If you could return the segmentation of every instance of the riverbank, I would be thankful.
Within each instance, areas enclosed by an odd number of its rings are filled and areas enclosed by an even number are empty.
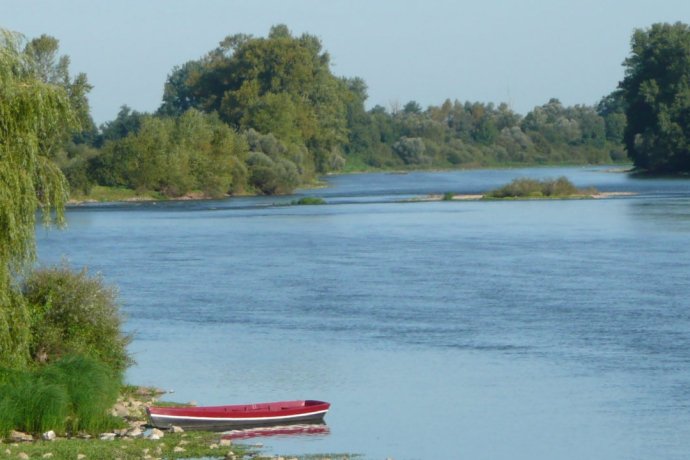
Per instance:
[[[58,436],[52,431],[39,434],[32,434],[13,431],[0,444],[0,453],[10,458],[28,459],[35,458],[44,458],[104,459],[119,458],[123,460],[154,459],[199,458],[203,457],[232,459],[261,458],[256,450],[242,445],[233,445],[231,441],[222,439],[220,433],[204,432],[185,432],[177,427],[166,431],[151,428],[148,424],[145,407],[157,403],[158,399],[164,392],[154,388],[127,386],[111,410],[111,416],[118,420],[121,427],[95,436],[82,432],[71,436]]]

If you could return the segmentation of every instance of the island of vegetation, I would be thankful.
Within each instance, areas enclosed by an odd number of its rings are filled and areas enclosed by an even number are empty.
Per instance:
[[[69,58],[58,54],[58,40],[46,35],[30,40],[11,32],[0,30],[0,436],[5,454],[22,457],[19,440],[59,437],[81,438],[109,436],[135,429],[112,411],[127,394],[123,374],[132,361],[126,349],[131,337],[123,333],[115,291],[98,277],[63,266],[34,270],[36,216],[46,224],[62,225],[68,196],[87,198],[96,190],[123,190],[132,197],[217,197],[242,194],[284,194],[313,181],[321,173],[379,169],[411,169],[624,161],[627,153],[637,169],[653,173],[689,173],[690,164],[690,28],[679,22],[635,31],[623,81],[595,107],[584,106],[564,107],[556,98],[522,116],[503,105],[448,100],[425,109],[413,101],[365,110],[366,86],[362,79],[337,77],[330,72],[330,59],[317,38],[307,34],[295,38],[285,25],[274,26],[265,38],[231,34],[205,56],[173,68],[167,79],[162,104],[155,114],[140,113],[123,106],[117,118],[97,128],[91,118],[87,96],[91,87],[85,74],[69,75]],[[581,193],[560,178],[553,182],[520,180],[490,193],[497,197],[572,196]],[[147,455],[171,458],[216,454],[204,449],[192,450],[190,438],[179,433],[168,436],[169,444],[153,446]],[[140,458],[143,450],[130,454],[115,441],[111,457]],[[82,449],[108,449],[75,443],[64,456],[80,458]],[[320,200],[305,198],[302,204],[318,204]]]
[[[570,181],[564,176],[554,180],[538,180],[526,178],[519,178],[512,181],[511,183],[491,191],[483,195],[483,199],[514,199],[518,198],[541,199],[561,199],[584,198],[590,198],[598,194],[597,190],[592,188],[586,189],[579,189]]]

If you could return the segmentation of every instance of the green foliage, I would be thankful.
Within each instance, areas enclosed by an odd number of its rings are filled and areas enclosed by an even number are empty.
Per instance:
[[[249,181],[252,188],[257,193],[269,195],[290,193],[300,183],[298,170],[295,164],[284,158],[279,158],[275,161],[267,155],[261,152],[251,152],[248,157],[247,162],[250,173]]]
[[[292,204],[297,205],[321,205],[326,204],[326,202],[323,198],[317,197],[303,197],[301,198],[293,201]]]
[[[125,350],[132,337],[121,333],[122,320],[118,307],[116,289],[105,285],[101,277],[90,277],[86,270],[76,272],[63,265],[34,271],[25,280],[23,289],[29,312],[31,334],[28,348],[33,360],[37,362],[50,362],[70,354],[79,354],[92,357],[110,367],[115,373],[122,373],[126,367],[133,362]]]
[[[52,364],[40,369],[36,374],[40,380],[63,387],[66,391],[69,403],[68,407],[70,418],[66,427],[69,431],[74,432],[82,430],[98,433],[112,426],[113,421],[107,412],[117,400],[121,383],[122,376],[99,360],[78,355],[68,355]]]
[[[66,130],[75,125],[75,117],[68,95],[63,87],[42,81],[35,59],[22,51],[23,37],[0,29],[0,365],[19,365],[28,358],[26,334],[27,320],[24,304],[12,283],[13,274],[22,270],[34,257],[36,211],[41,209],[44,223],[62,223],[64,204],[67,198],[67,184],[61,172],[49,158],[51,147],[64,138]]]
[[[159,192],[168,197],[179,197],[194,191],[201,191],[209,196],[218,197],[245,188],[246,167],[242,165],[247,151],[245,140],[214,115],[207,115],[191,108],[179,117],[173,118],[147,115],[140,118],[138,128],[119,139],[106,141],[99,155],[90,160],[89,167],[92,175],[99,184],[110,186],[122,186],[138,190]]]
[[[127,105],[123,105],[114,120],[105,123],[101,126],[100,135],[95,141],[96,146],[101,147],[107,141],[115,141],[126,137],[131,134],[136,134],[139,130],[146,115],[142,113],[132,110]]]
[[[405,105],[403,110],[389,113],[381,107],[376,107],[368,112],[360,112],[353,108],[349,112],[350,139],[345,149],[350,170],[358,169],[411,167],[418,168],[441,167],[467,167],[520,164],[606,163],[612,161],[612,153],[620,150],[620,125],[626,121],[620,111],[607,107],[605,116],[590,106],[565,107],[555,98],[544,105],[536,108],[523,118],[504,104],[498,105],[454,101],[447,100],[440,106],[430,106],[425,112],[413,101]],[[353,164],[366,164],[356,169]]]
[[[3,374],[13,374],[12,377],[0,383],[0,436],[5,436],[11,429],[30,432],[43,432],[52,429],[60,431],[64,431],[69,405],[68,396],[65,388],[53,382],[44,381],[32,373],[18,373],[2,369]]]
[[[96,360],[80,356],[67,356],[43,368],[31,371],[20,371],[4,369],[0,373],[0,436],[5,436],[11,429],[28,432],[37,433],[53,430],[59,433],[86,431],[95,434],[112,427],[117,422],[109,416],[108,411],[116,401],[119,389],[120,381],[109,368]]]
[[[287,146],[304,149],[305,153],[297,166],[300,170],[325,172],[343,164],[332,161],[334,150],[339,150],[347,138],[347,116],[348,106],[359,100],[352,92],[346,81],[333,76],[330,70],[330,58],[322,49],[319,39],[307,34],[294,38],[286,26],[279,25],[272,28],[267,38],[256,38],[245,35],[229,36],[214,50],[198,61],[191,61],[173,70],[166,83],[160,114],[180,115],[191,107],[206,112],[217,112],[223,120],[240,131],[252,129],[263,134],[272,134]]]
[[[541,181],[527,178],[519,178],[504,186],[489,192],[484,196],[488,198],[530,198],[549,197],[553,198],[564,197],[569,197],[594,193],[595,191],[591,190],[585,191],[577,189],[566,177],[561,177],[555,180],[545,180]]]
[[[634,32],[631,44],[631,56],[625,60],[626,76],[619,86],[624,100],[627,123],[624,133],[625,146],[636,167],[651,172],[669,173],[690,171],[690,26],[679,22],[674,24],[658,23],[645,30],[639,29]]]

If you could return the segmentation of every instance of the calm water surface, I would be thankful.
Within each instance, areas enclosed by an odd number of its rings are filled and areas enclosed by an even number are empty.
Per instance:
[[[139,363],[129,371],[128,381],[175,390],[169,399],[214,404],[309,398],[331,401],[328,436],[262,439],[267,453],[357,452],[373,459],[471,458],[476,459],[688,459],[690,448],[690,189],[689,180],[637,179],[599,167],[337,176],[328,179],[330,187],[301,193],[325,197],[328,206],[276,206],[295,197],[234,199],[218,201],[94,206],[69,209],[66,231],[38,231],[40,261],[47,264],[66,258],[76,267],[85,265],[119,287],[129,330],[137,335],[130,349]],[[477,193],[507,183],[515,177],[555,177],[566,175],[578,186],[595,186],[602,191],[634,191],[636,196],[606,200],[400,203],[401,199],[428,193]]]

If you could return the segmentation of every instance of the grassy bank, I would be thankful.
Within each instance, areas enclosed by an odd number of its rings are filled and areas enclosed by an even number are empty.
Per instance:
[[[155,192],[140,192],[122,187],[109,187],[96,185],[91,188],[90,193],[86,194],[76,191],[71,191],[69,204],[77,204],[91,202],[107,202],[130,201],[157,201],[166,199],[162,194]]]
[[[249,456],[250,451],[240,446],[224,446],[220,444],[219,435],[215,433],[203,432],[193,432],[189,433],[170,433],[157,440],[153,440],[145,438],[121,438],[107,441],[96,439],[61,439],[53,441],[37,441],[29,443],[15,443],[0,445],[0,456],[4,455],[4,458],[30,458],[75,459],[97,459],[110,460],[118,458],[124,460],[138,460],[146,458],[164,458],[168,459],[189,458],[234,458],[239,459]],[[257,458],[256,453],[252,451],[250,456]]]

